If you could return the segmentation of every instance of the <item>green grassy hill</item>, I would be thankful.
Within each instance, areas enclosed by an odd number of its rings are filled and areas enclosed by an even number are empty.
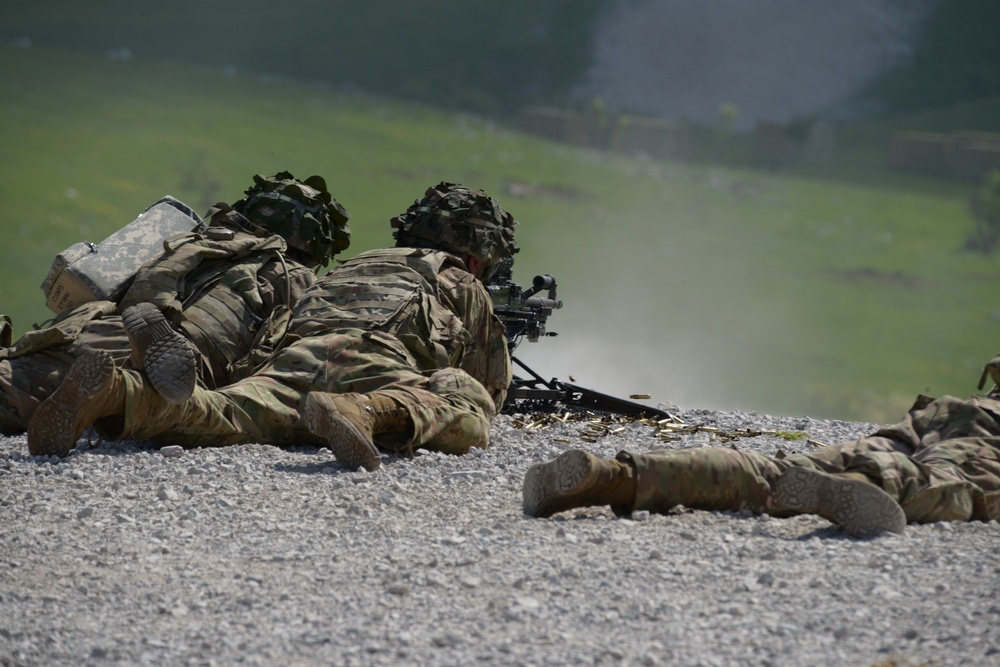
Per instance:
[[[137,62],[111,62],[72,54],[0,47],[0,196],[4,242],[0,249],[0,311],[12,315],[19,334],[49,316],[38,288],[54,255],[78,240],[100,241],[166,193],[203,210],[216,201],[238,199],[254,173],[322,174],[353,217],[354,242],[347,254],[391,243],[388,220],[440,179],[486,188],[521,221],[515,277],[523,284],[542,271],[557,275],[565,305],[549,322],[561,336],[523,347],[523,357],[543,375],[574,375],[578,383],[620,394],[642,392],[686,406],[752,409],[774,413],[888,421],[897,419],[917,392],[970,394],[984,362],[998,349],[997,260],[959,251],[970,222],[964,206],[969,186],[893,176],[830,180],[812,176],[651,162],[574,149],[520,135],[481,118],[302,86],[226,76],[219,72]]]

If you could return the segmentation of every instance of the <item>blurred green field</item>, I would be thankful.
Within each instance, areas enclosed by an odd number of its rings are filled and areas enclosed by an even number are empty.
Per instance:
[[[391,242],[388,220],[440,179],[486,188],[521,221],[515,278],[524,284],[543,271],[557,276],[565,306],[549,322],[560,337],[522,346],[522,357],[544,375],[574,376],[578,383],[619,394],[651,393],[653,402],[885,422],[897,420],[916,394],[971,394],[983,363],[999,350],[998,260],[960,250],[971,223],[965,205],[971,186],[883,174],[875,165],[889,126],[853,130],[858,142],[842,151],[860,161],[799,174],[662,163],[595,153],[526,137],[481,118],[308,86],[227,76],[220,72],[138,62],[114,62],[67,53],[0,47],[0,231],[0,311],[13,316],[17,334],[50,316],[38,287],[55,254],[78,240],[100,241],[166,193],[202,211],[216,201],[238,199],[254,173],[322,174],[353,217],[354,242],[347,255]]]

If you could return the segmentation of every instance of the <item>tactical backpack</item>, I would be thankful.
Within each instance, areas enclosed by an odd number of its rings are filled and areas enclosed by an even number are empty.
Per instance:
[[[46,306],[57,314],[86,302],[97,301],[117,301],[124,295],[139,268],[162,253],[164,240],[178,234],[193,232],[201,223],[201,219],[190,207],[167,195],[149,207],[133,221],[98,244],[80,241],[57,255],[41,287],[46,296]]]

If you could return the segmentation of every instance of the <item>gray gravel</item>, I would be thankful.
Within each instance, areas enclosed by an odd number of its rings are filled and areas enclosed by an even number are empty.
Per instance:
[[[423,453],[414,459],[387,459],[378,473],[346,471],[324,449],[254,445],[198,450],[154,449],[146,443],[83,444],[65,461],[28,456],[24,437],[0,438],[0,665],[399,665],[996,665],[1000,663],[1000,532],[997,522],[908,526],[905,535],[863,540],[848,538],[821,518],[803,517],[782,520],[745,514],[688,511],[618,520],[606,509],[577,510],[547,521],[525,518],[520,509],[521,480],[527,467],[576,446],[609,456],[619,449],[641,452],[663,446],[652,425],[637,423],[596,430],[578,421],[531,430],[504,416],[494,425],[492,449],[459,457]],[[804,431],[813,441],[838,442],[874,430],[872,424],[681,409],[676,414],[688,425],[782,431],[725,442],[740,449],[806,451],[817,446],[791,432]],[[700,429],[665,444],[674,448],[721,443],[720,434]]]

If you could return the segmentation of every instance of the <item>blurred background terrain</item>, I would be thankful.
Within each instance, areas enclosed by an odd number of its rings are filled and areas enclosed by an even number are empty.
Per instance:
[[[167,193],[204,212],[213,202],[239,199],[254,173],[322,174],[353,217],[354,240],[346,255],[391,243],[388,220],[441,179],[485,188],[521,221],[515,279],[526,285],[536,273],[554,273],[565,305],[548,323],[560,335],[518,350],[537,371],[617,394],[646,393],[677,405],[895,422],[918,393],[968,395],[1000,339],[993,175],[1000,165],[1000,4],[986,0],[844,0],[835,4],[794,0],[507,0],[402,2],[385,0],[166,1],[148,5],[115,0],[89,3],[47,0],[24,5],[2,0],[0,30],[0,312],[11,315],[18,335],[49,317],[39,286],[55,254],[79,240],[100,241]]]

